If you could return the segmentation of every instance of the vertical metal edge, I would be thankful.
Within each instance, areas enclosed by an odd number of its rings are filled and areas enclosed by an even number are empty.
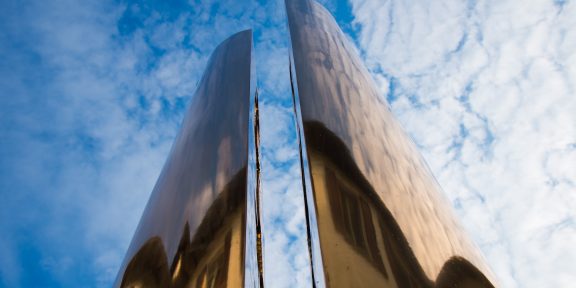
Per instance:
[[[302,185],[305,201],[305,209],[307,224],[307,240],[311,265],[311,274],[313,287],[325,287],[325,277],[323,264],[322,249],[321,251],[317,219],[316,206],[314,198],[314,191],[311,179],[311,173],[308,159],[308,155],[303,127],[303,123],[301,115],[299,94],[298,93],[298,84],[295,67],[292,42],[292,38],[289,36],[289,61],[290,65],[289,69],[294,111],[295,121],[299,146],[299,152],[302,180]],[[290,0],[285,0],[285,6],[287,14],[287,20],[290,36],[292,36],[292,30],[290,26],[290,18],[288,14],[290,13],[287,1]]]
[[[260,174],[259,133],[258,95],[257,82],[257,78],[254,55],[253,35],[250,29],[251,35],[250,93],[250,106],[248,132],[248,139],[249,143],[248,148],[247,187],[245,238],[244,277],[244,287],[251,288],[256,288],[263,287],[263,266],[261,229],[260,212],[260,205],[261,201],[260,197]]]
[[[264,247],[264,237],[262,231],[263,231],[261,218],[262,212],[261,173],[260,141],[259,108],[259,92],[256,88],[254,100],[255,104],[254,127],[255,138],[254,145],[255,143],[256,185],[255,190],[256,210],[255,209],[256,215],[255,219],[256,223],[257,249],[256,253],[258,270],[258,275],[260,287],[264,287],[263,279],[264,271],[264,259],[263,255]]]

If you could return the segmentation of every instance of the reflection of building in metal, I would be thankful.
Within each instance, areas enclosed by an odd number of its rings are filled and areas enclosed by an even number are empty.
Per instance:
[[[261,280],[256,253],[257,249],[256,190],[253,183],[256,176],[253,168],[248,167],[249,156],[254,157],[254,149],[249,149],[249,135],[250,107],[255,95],[255,85],[252,67],[252,31],[245,31],[234,35],[220,45],[214,52],[190,106],[172,150],[145,210],[119,274],[116,285],[122,287],[221,287],[258,286]]]
[[[330,14],[318,3],[308,0],[286,1],[292,45],[294,96],[301,112],[299,122],[303,129],[301,135],[303,150],[303,173],[310,176],[306,194],[313,273],[317,286],[338,287],[491,287],[492,276],[474,245],[465,237],[451,213],[451,209],[441,195],[441,190],[412,143],[392,116],[385,101],[379,95],[367,71]]]

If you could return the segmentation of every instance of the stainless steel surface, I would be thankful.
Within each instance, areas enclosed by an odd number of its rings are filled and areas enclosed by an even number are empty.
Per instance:
[[[115,287],[224,287],[259,287],[259,274],[256,257],[255,187],[251,183],[256,177],[254,171],[248,173],[250,104],[255,92],[255,85],[252,63],[252,32],[248,30],[232,35],[215,50],[190,105],[178,136],[145,210],[117,279]]]
[[[321,261],[326,287],[492,287],[494,278],[476,248],[464,234],[451,212],[451,208],[442,196],[442,192],[414,145],[393,117],[383,97],[379,95],[369,74],[330,14],[317,2],[305,0],[286,1],[302,121],[313,195],[315,215],[308,215],[317,221],[318,239],[311,237],[311,247],[320,247],[322,258],[313,257],[313,261]]]

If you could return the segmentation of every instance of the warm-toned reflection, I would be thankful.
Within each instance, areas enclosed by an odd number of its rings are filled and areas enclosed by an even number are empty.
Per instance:
[[[413,144],[390,112],[384,97],[380,96],[367,70],[328,11],[315,1],[305,0],[286,1],[291,37],[298,96],[305,139],[316,207],[316,215],[308,215],[317,218],[322,259],[312,259],[322,262],[326,287],[425,287],[429,286],[450,287],[492,287],[486,278],[493,279],[478,250],[462,231],[443,196],[440,188]]]
[[[252,34],[249,30],[235,34],[219,45],[212,55],[187,112],[180,131],[144,212],[116,281],[116,287],[242,287],[246,278],[249,287],[258,280],[256,253],[245,253],[248,246],[252,252],[256,249],[255,215],[253,202],[255,198],[253,186],[248,166],[249,152],[249,124],[251,99],[255,92],[252,64]]]
[[[307,138],[309,145],[308,152],[313,184],[324,269],[328,273],[326,282],[329,287],[493,287],[481,272],[465,259],[457,256],[446,259],[436,279],[429,279],[423,270],[407,240],[391,213],[382,203],[373,189],[358,170],[342,142],[333,134],[318,123],[305,123],[308,135],[314,135]],[[327,147],[321,151],[314,149],[320,146]]]

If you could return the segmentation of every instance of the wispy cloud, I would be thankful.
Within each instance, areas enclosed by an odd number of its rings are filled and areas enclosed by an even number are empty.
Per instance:
[[[308,286],[310,279],[305,239],[304,215],[288,74],[288,43],[283,1],[257,2],[232,1],[160,1],[136,2],[58,0],[49,2],[8,0],[0,3],[0,179],[0,287],[74,287],[86,285],[87,278],[96,286],[108,287],[113,280],[154,183],[167,156],[183,114],[213,48],[232,33],[254,27],[256,57],[263,112],[262,117],[264,224],[270,228],[265,236],[266,284],[275,287]],[[527,5],[517,1],[469,2],[453,1],[355,1],[323,1],[357,45],[393,111],[416,140],[468,230],[482,248],[495,272],[507,287],[567,286],[574,281],[574,253],[569,244],[576,242],[575,222],[576,144],[574,86],[576,82],[576,58],[575,5],[572,1],[541,1]]]
[[[518,1],[439,1],[351,1],[359,34],[355,37],[383,95],[387,95],[393,111],[416,141],[466,227],[483,250],[494,270],[506,287],[569,287],[575,280],[576,271],[571,264],[576,258],[570,247],[576,238],[575,212],[576,208],[575,188],[576,127],[574,88],[576,77],[576,34],[573,30],[576,7],[572,2],[539,1],[528,4]]]
[[[284,106],[265,102],[261,112],[263,158],[262,162],[263,172],[263,222],[265,246],[265,275],[266,285],[273,287],[311,287],[311,274],[310,261],[307,248],[306,225],[299,158],[294,118],[291,105]]]
[[[4,236],[0,238],[0,287],[74,287],[86,285],[87,278],[95,286],[108,287],[113,281],[145,204],[165,160],[188,102],[214,47],[233,33],[248,28],[255,28],[256,66],[264,109],[270,112],[269,124],[263,133],[265,168],[268,175],[278,175],[278,181],[264,178],[265,212],[271,217],[264,225],[273,225],[266,237],[266,256],[283,255],[286,265],[269,265],[270,275],[285,276],[285,286],[298,285],[297,281],[308,281],[305,243],[302,235],[304,220],[299,189],[293,121],[289,113],[288,44],[282,0],[265,3],[234,1],[160,1],[134,2],[61,0],[48,2],[36,1],[5,1],[0,4],[0,95],[0,123],[3,135],[0,141],[0,180],[0,229]],[[281,278],[266,278],[267,282],[282,285]],[[301,275],[293,279],[285,275]]]

